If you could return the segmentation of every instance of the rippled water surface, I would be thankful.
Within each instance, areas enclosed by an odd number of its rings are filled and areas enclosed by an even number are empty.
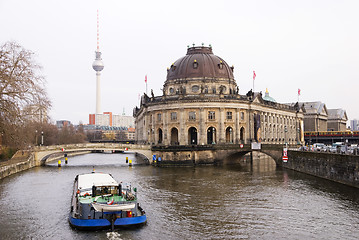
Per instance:
[[[262,156],[255,158],[252,167],[246,163],[234,166],[209,166],[174,168],[159,168],[143,165],[126,166],[125,156],[137,163],[133,154],[89,154],[70,158],[68,164],[58,168],[56,163],[51,163],[44,167],[35,168],[0,180],[0,239],[359,239],[359,190],[339,184],[302,174],[276,168],[273,160]],[[94,165],[96,171],[111,173],[117,181],[129,182],[139,190],[139,201],[147,213],[148,221],[146,225],[136,229],[117,230],[113,232],[105,231],[85,232],[72,229],[67,222],[74,178],[78,174],[91,172]]]

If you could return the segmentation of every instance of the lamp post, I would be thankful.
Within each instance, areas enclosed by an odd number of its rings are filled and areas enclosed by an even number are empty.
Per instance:
[[[41,132],[41,145],[43,146],[44,139],[43,132],[42,130]]]
[[[39,131],[35,130],[35,146],[37,146],[37,132]]]

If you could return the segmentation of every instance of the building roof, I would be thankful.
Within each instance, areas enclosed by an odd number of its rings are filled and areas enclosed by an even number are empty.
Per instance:
[[[347,120],[347,118],[346,111],[343,109],[328,109],[328,120],[336,120],[338,119],[343,120]]]
[[[214,55],[212,51],[212,47],[197,46],[188,48],[186,56],[183,57],[174,62],[168,70],[167,75],[167,80],[181,79],[194,78],[224,78],[234,80],[233,67],[229,67],[227,63],[223,59],[219,57]]]
[[[317,102],[301,102],[300,105],[304,106],[304,107],[306,114],[316,114],[328,116],[328,112],[325,104],[319,101],[315,101]]]

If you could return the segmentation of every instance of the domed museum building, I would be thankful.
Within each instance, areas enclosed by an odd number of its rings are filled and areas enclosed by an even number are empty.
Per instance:
[[[251,89],[246,95],[239,94],[239,87],[234,78],[234,67],[229,65],[220,57],[213,54],[212,47],[196,46],[187,48],[187,54],[176,61],[167,69],[167,78],[164,83],[162,96],[148,96],[144,94],[141,98],[140,108],[136,107],[133,113],[135,118],[136,132],[136,141],[140,144],[151,144],[156,146],[187,145],[232,144],[248,144],[252,142],[258,142],[272,144],[296,144],[302,141],[301,137],[303,117],[302,109],[298,109],[298,104],[293,107],[285,104],[279,104],[269,98],[263,98],[261,93],[253,93]]]

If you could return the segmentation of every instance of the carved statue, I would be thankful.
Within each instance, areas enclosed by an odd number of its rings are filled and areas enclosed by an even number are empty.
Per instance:
[[[154,97],[153,88],[152,90],[151,88],[151,95],[153,99]]]
[[[222,84],[219,88],[220,91],[219,92],[220,96],[222,93],[223,95],[224,87]]]

